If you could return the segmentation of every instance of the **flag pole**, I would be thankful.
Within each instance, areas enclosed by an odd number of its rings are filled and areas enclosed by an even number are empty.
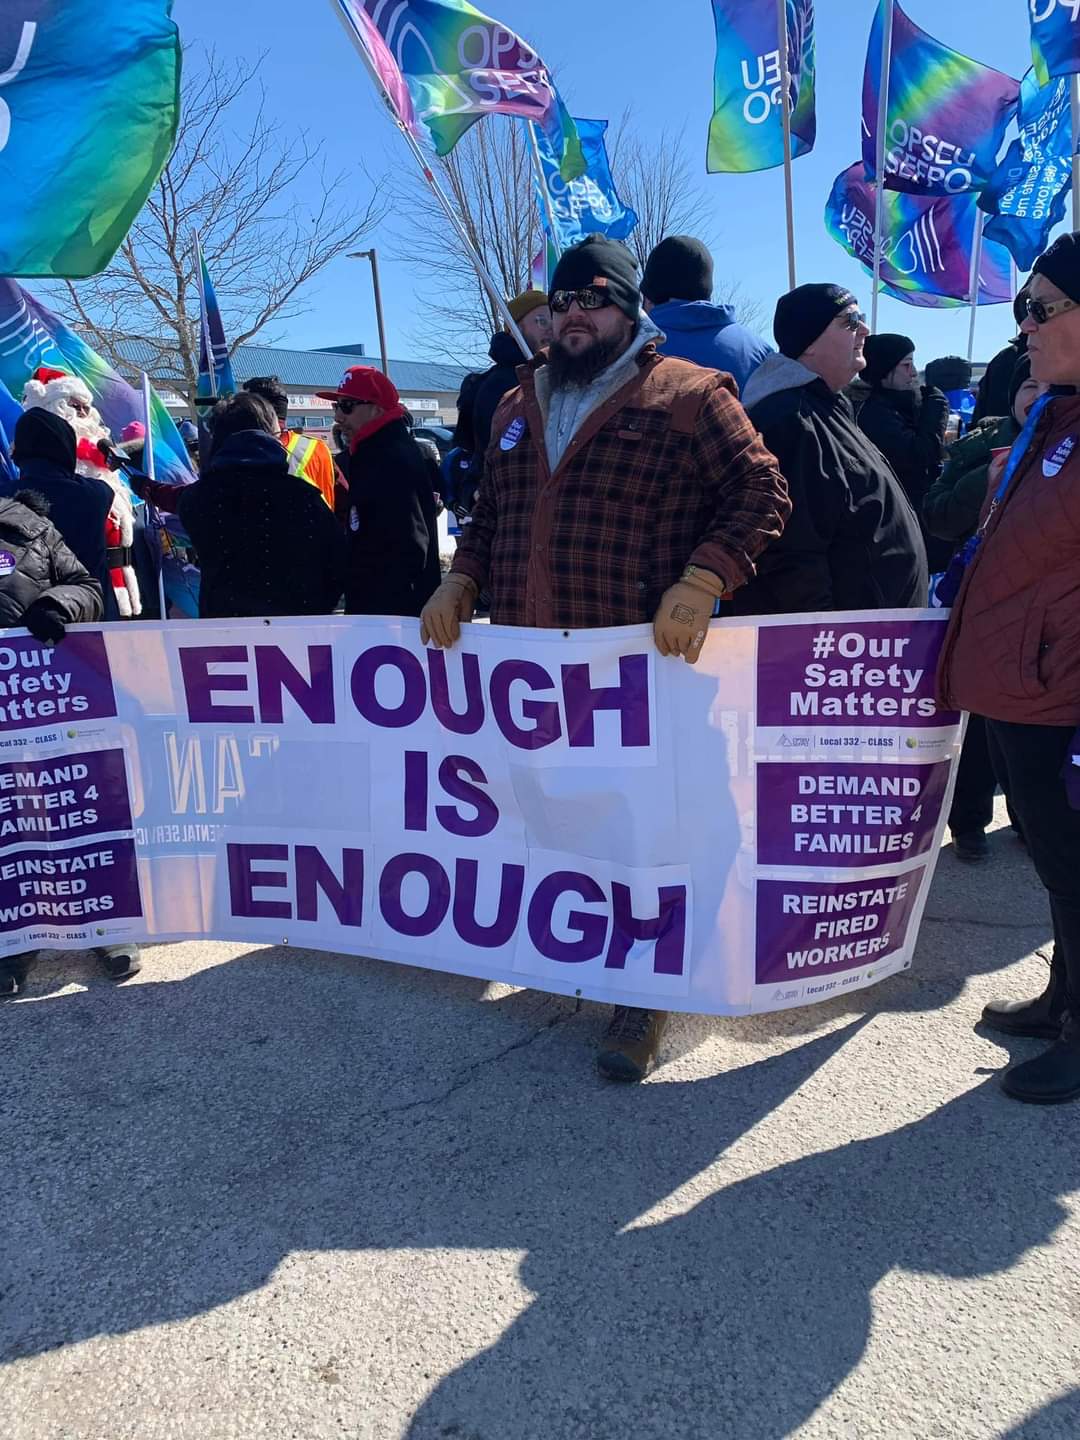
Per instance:
[[[531,349],[510,313],[506,300],[472,242],[465,228],[431,169],[419,144],[399,114],[389,93],[360,38],[349,22],[340,0],[329,0],[354,45],[372,81],[383,100],[395,124],[413,155],[428,186],[447,217],[476,273],[507,329],[517,342],[524,356],[531,355]]]
[[[147,372],[142,372],[142,389],[146,432],[144,448],[144,463],[147,474],[152,481],[156,479],[156,468],[153,450],[153,428],[151,382]],[[163,557],[161,543],[161,531],[164,527],[157,510],[148,499],[146,503],[152,513],[158,541],[159,561],[157,568],[157,580],[161,621],[168,619],[163,574]]]
[[[211,340],[204,282],[203,258],[201,246],[201,238],[199,232],[194,232],[197,272],[197,285],[200,302],[200,322],[202,341],[206,353],[211,397],[215,403],[217,399],[217,380],[216,361]]]
[[[784,157],[784,178],[786,207],[788,272],[789,289],[794,290],[797,284],[794,225],[792,166],[791,119],[791,85],[787,17],[787,0],[777,0],[778,36],[778,47],[781,65],[782,119]]]
[[[528,119],[525,123],[528,135],[533,167],[551,237],[551,244],[556,253],[561,255],[555,216],[551,196],[542,165],[534,122]],[[545,237],[542,233],[541,241],[545,256],[545,272],[546,286],[550,285],[551,276],[547,272],[547,246]]]
[[[1080,228],[1080,171],[1077,152],[1080,147],[1080,74],[1074,72],[1070,77],[1070,93],[1073,152],[1072,181],[1072,225],[1074,231]]]
[[[976,207],[969,286],[970,310],[971,310],[968,342],[967,357],[969,364],[973,359],[977,316],[978,310],[984,219],[982,211]]]
[[[873,291],[871,325],[872,332],[877,333],[878,302],[881,278],[882,247],[884,223],[884,188],[892,47],[894,8],[895,0],[881,0],[883,17],[881,67],[876,139]]]

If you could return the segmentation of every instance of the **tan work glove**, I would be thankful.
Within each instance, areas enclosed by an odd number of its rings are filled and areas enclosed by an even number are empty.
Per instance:
[[[479,591],[473,580],[465,575],[451,573],[438,588],[420,613],[420,637],[423,644],[431,643],[437,648],[451,648],[460,638],[460,624],[471,620]]]
[[[665,656],[683,656],[689,664],[696,664],[707,635],[716,600],[724,594],[723,582],[711,572],[689,567],[682,578],[665,592],[654,620],[654,639],[659,652]]]

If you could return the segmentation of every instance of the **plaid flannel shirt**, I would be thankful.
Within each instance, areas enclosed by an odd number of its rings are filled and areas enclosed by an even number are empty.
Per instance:
[[[492,623],[544,627],[591,628],[651,621],[663,594],[691,563],[715,572],[732,591],[755,574],[754,559],[780,534],[791,510],[785,480],[738,401],[731,376],[657,354],[653,344],[642,348],[637,375],[585,419],[553,474],[549,468],[533,374],[543,357],[518,373],[523,385],[508,395],[496,415],[479,498],[451,568],[492,593]]]

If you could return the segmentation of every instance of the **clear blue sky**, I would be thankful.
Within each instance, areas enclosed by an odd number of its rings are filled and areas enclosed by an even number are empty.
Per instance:
[[[574,113],[617,118],[629,102],[642,129],[686,126],[685,149],[714,203],[717,274],[729,274],[771,314],[776,296],[787,286],[782,171],[743,176],[704,176],[706,134],[711,111],[714,38],[710,0],[664,0],[660,4],[618,0],[483,0],[479,5],[529,40],[557,71],[559,84]],[[342,167],[365,157],[372,172],[413,161],[388,125],[365,72],[326,0],[174,0],[174,14],[187,43],[213,45],[224,58],[268,51],[264,72],[271,111],[287,124],[302,123]],[[870,279],[824,231],[823,210],[834,176],[858,158],[861,76],[875,0],[817,0],[818,136],[816,151],[794,164],[799,279],[845,282],[869,307]],[[1026,0],[903,0],[909,17],[945,43],[1018,77],[1030,64]],[[282,340],[302,348],[363,340],[374,353],[377,342],[367,263],[341,261],[311,291],[312,312],[287,326]],[[938,354],[966,352],[968,313],[923,311],[883,298],[879,326],[913,336],[921,364]],[[409,267],[388,261],[382,266],[391,353],[398,358],[420,358],[407,338],[418,308]],[[1009,306],[980,309],[975,358],[987,359],[1014,331]],[[374,235],[376,245],[388,246],[388,237]]]

